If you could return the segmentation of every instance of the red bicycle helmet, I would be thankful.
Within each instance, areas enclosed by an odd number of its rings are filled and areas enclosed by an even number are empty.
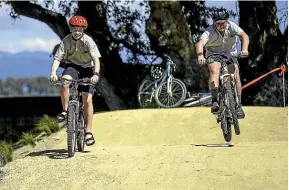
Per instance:
[[[88,24],[86,19],[82,16],[74,16],[69,20],[69,24],[72,26],[75,26],[87,28]]]

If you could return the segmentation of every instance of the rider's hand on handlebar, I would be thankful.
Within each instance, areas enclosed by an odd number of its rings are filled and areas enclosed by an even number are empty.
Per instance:
[[[244,51],[243,49],[240,54],[242,55],[240,56],[248,56],[249,54],[250,53],[246,50]]]
[[[50,77],[50,81],[53,82],[57,81],[58,79],[58,77],[56,73],[51,73]]]
[[[203,65],[204,64],[206,60],[203,55],[198,56],[198,59],[199,65]]]
[[[91,78],[91,83],[96,84],[98,82],[99,78],[99,76],[95,75],[92,77]]]

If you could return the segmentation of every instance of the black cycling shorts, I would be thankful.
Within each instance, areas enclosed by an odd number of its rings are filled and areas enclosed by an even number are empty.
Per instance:
[[[93,72],[93,67],[86,68],[73,64],[67,64],[65,67],[65,69],[62,74],[62,76],[66,75],[70,75],[74,80],[79,79],[86,78],[86,77],[90,78],[94,75]],[[94,90],[94,86],[89,85],[85,86],[82,85],[78,86],[79,93],[80,92],[85,92],[89,93],[93,95],[95,88]]]
[[[208,61],[208,59],[212,60],[209,64],[213,62],[220,62],[222,57],[222,55],[211,55],[206,58]],[[232,57],[228,60],[230,60],[230,62],[235,64],[236,68],[239,68],[239,64],[237,59],[234,57]],[[226,56],[225,58],[227,58]]]

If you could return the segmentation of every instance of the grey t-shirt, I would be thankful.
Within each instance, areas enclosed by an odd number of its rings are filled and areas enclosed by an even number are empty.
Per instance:
[[[62,40],[58,49],[54,57],[54,59],[60,61],[63,59],[68,62],[71,62],[77,65],[84,67],[90,67],[94,66],[93,60],[101,57],[100,53],[96,44],[91,37],[85,34],[80,39],[76,41],[72,38],[71,34],[69,34]]]
[[[226,26],[225,32],[223,37],[216,29],[214,25],[210,25],[202,35],[201,34],[200,40],[204,40],[206,42],[205,46],[206,50],[206,57],[211,55],[214,53],[222,53],[227,54],[236,55],[237,53],[236,45],[238,36],[243,30],[236,24],[234,22],[228,21],[227,28]]]

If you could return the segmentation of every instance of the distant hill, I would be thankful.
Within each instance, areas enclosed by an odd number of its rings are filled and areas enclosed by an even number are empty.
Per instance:
[[[50,73],[52,61],[52,57],[50,57],[50,53],[46,52],[42,52],[41,51],[37,52],[22,52],[14,54],[4,52],[0,52],[0,79],[4,79],[8,77],[29,77],[46,76],[48,77]]]

